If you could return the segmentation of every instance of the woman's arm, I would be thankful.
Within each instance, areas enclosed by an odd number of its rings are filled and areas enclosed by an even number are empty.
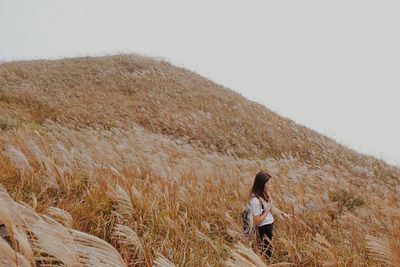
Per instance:
[[[263,213],[257,216],[254,216],[254,221],[256,225],[259,225],[265,218],[268,214],[270,211],[271,213],[271,207],[272,206],[268,205],[268,208],[265,209]]]
[[[285,214],[284,212],[277,208],[278,207],[273,206],[271,211],[273,215],[279,216]]]
[[[273,205],[272,206],[271,213],[276,216],[282,216],[284,218],[289,218],[290,216],[290,215],[282,211]]]

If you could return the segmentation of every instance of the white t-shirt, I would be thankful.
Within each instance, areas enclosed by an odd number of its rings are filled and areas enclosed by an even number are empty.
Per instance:
[[[256,197],[252,197],[250,200],[250,206],[252,210],[254,216],[258,216],[262,214],[263,210],[260,202],[258,198]],[[274,219],[271,212],[269,212],[262,222],[258,225],[256,226],[261,226],[273,223],[274,221]],[[265,210],[268,206],[269,205],[264,199],[260,198],[263,203],[264,208]]]

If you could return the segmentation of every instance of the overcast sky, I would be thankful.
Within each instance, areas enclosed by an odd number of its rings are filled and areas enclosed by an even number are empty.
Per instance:
[[[400,96],[400,1],[395,1],[343,0],[327,1],[215,1],[155,1],[47,0],[6,1],[0,0],[0,60],[13,60],[37,58],[51,58],[133,52],[167,59],[174,64],[191,69],[208,78],[239,92],[246,97],[263,104],[272,110],[299,123],[325,134],[354,149],[383,159],[392,164],[400,166]]]

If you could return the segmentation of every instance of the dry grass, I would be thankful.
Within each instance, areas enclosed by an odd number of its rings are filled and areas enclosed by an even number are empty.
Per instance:
[[[87,266],[115,265],[146,266],[372,266],[399,265],[400,215],[399,170],[371,157],[361,155],[241,97],[237,94],[188,71],[176,68],[167,63],[137,56],[114,56],[108,57],[8,63],[0,65],[0,180],[8,194],[1,190],[1,217],[11,235],[12,248],[0,238],[0,264],[8,266],[33,266],[40,261],[46,261],[48,265]],[[294,220],[277,219],[274,241],[275,254],[273,262],[268,263],[259,256],[259,250],[242,243],[240,217],[253,176],[260,169],[268,170],[276,178],[272,194],[278,207],[294,215]]]

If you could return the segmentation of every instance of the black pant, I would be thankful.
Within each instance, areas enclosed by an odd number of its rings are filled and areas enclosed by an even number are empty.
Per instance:
[[[272,245],[270,241],[271,239],[272,241],[273,231],[273,223],[272,223],[270,224],[269,224],[258,227],[258,242],[262,247],[262,251],[264,255],[266,254],[270,259],[272,256]],[[269,240],[266,238],[267,236],[269,239]]]

